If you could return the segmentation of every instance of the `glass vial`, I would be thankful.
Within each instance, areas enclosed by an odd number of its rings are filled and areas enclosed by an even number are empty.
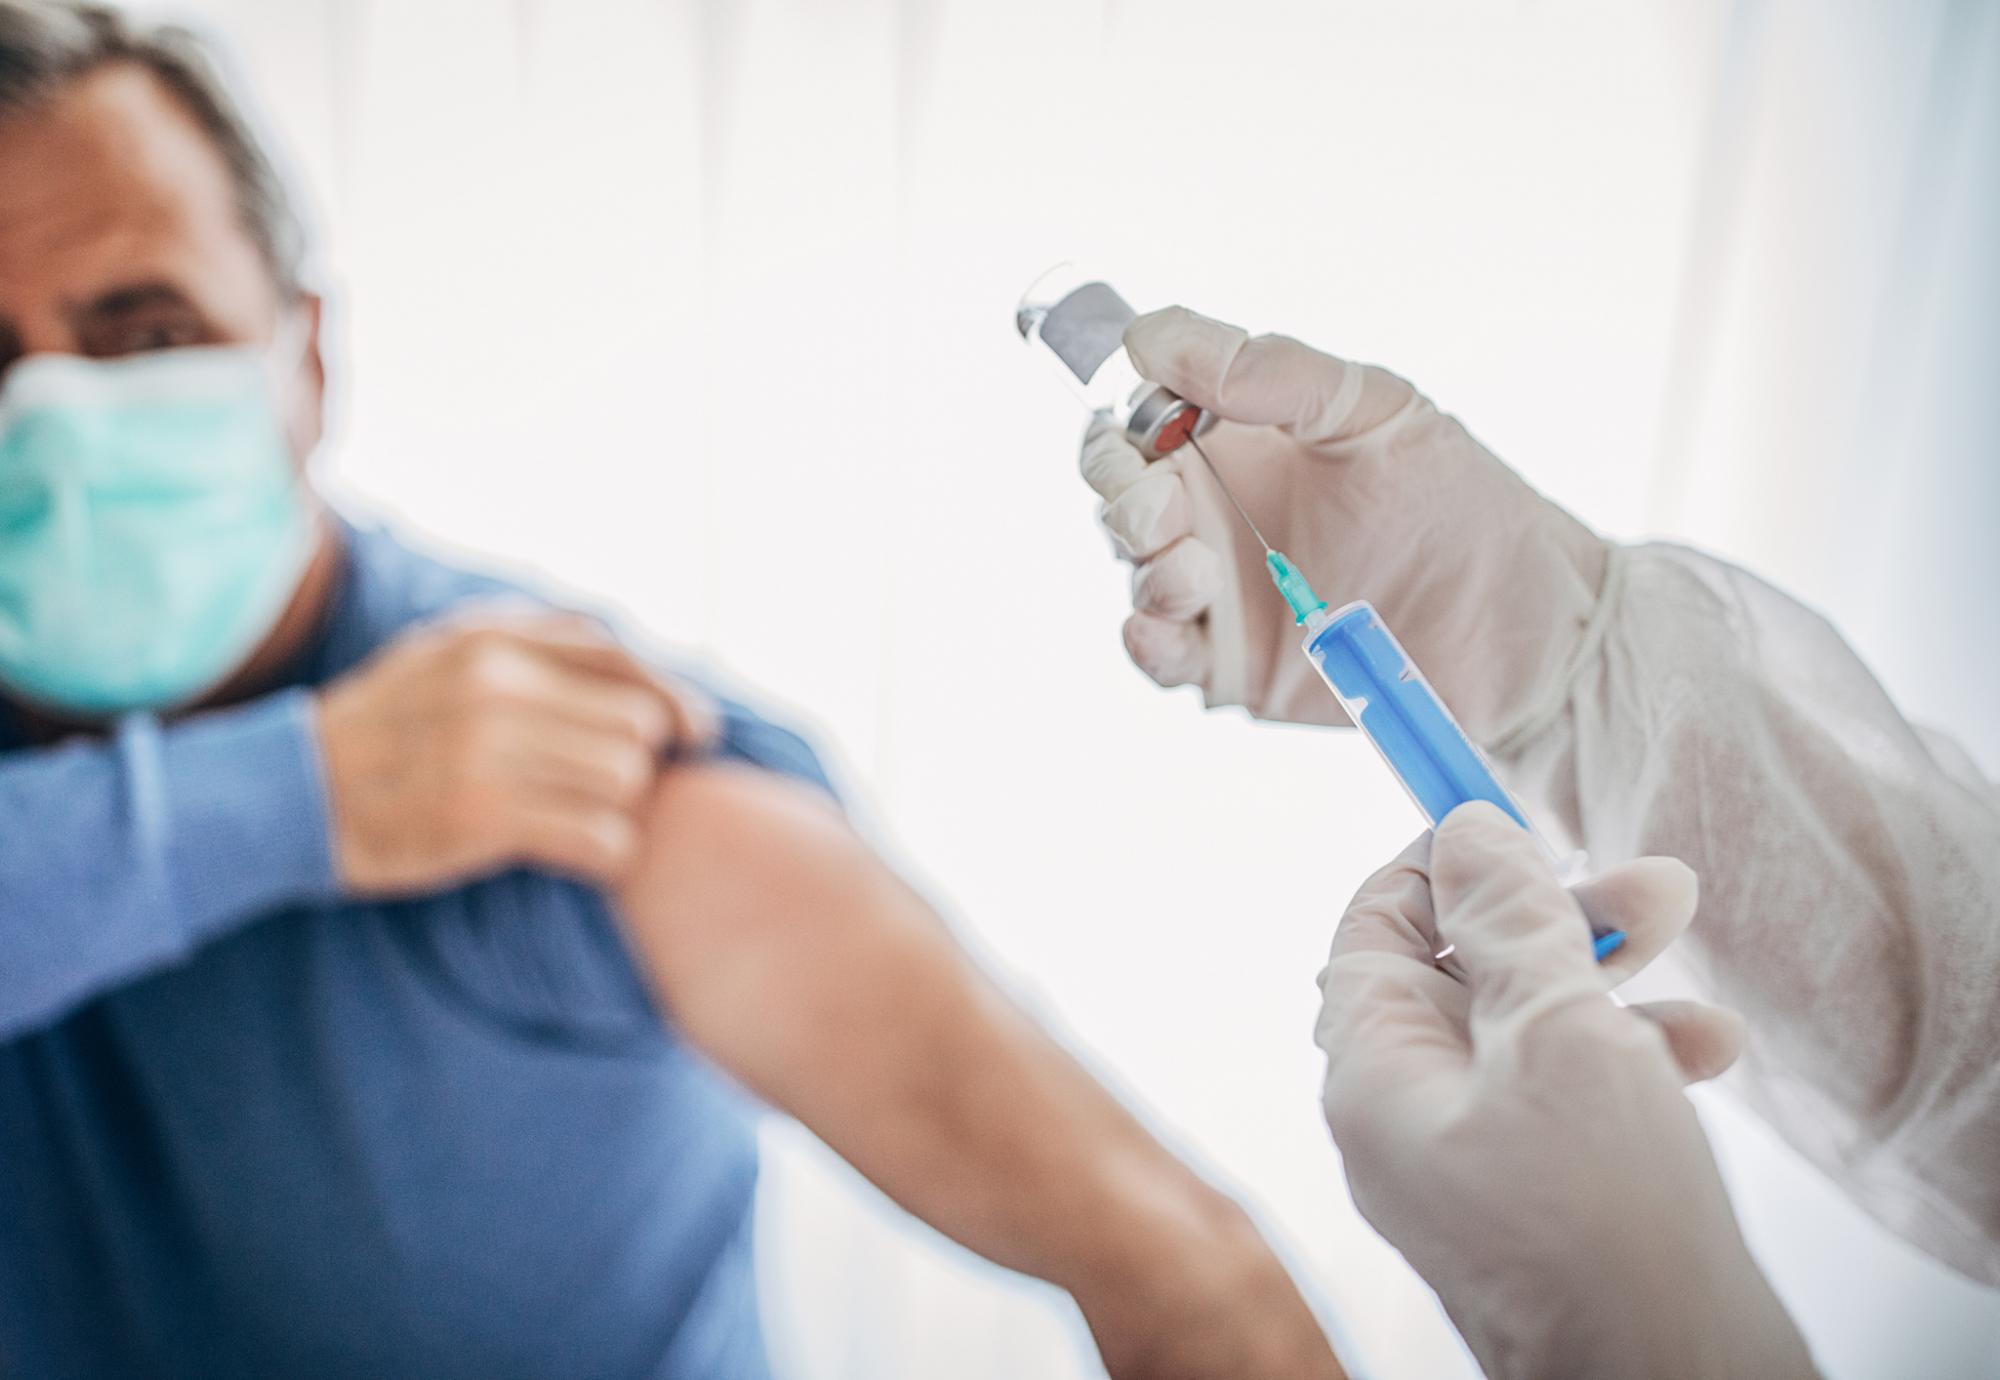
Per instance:
[[[1022,296],[1016,312],[1016,328],[1028,345],[1051,360],[1074,393],[1092,410],[1124,429],[1129,440],[1151,460],[1176,450],[1195,431],[1201,412],[1167,389],[1140,376],[1123,345],[1123,333],[1137,314],[1111,286],[1066,263],[1039,277]]]

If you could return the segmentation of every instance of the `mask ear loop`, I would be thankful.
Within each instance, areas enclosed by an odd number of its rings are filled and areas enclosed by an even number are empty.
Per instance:
[[[280,315],[269,344],[265,348],[267,370],[275,390],[289,385],[306,357],[312,334],[304,310],[295,306],[280,307]]]
[[[271,418],[289,453],[293,444],[291,408],[298,386],[298,377],[312,343],[312,329],[306,312],[294,304],[280,307],[280,315],[264,353],[267,398]],[[302,457],[287,457],[293,470],[289,480],[295,494],[298,520],[310,538],[302,543],[297,567],[289,583],[289,591],[295,591],[310,565],[314,547],[324,536],[328,520],[328,504],[311,476],[318,447]]]
[[[278,320],[264,352],[266,391],[272,416],[290,446],[291,410],[298,385],[298,376],[312,342],[312,332],[307,313],[296,305],[280,306]]]

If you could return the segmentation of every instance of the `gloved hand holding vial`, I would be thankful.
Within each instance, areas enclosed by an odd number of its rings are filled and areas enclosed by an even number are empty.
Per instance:
[[[1332,612],[1290,557],[1272,547],[1250,513],[1236,500],[1197,438],[1207,420],[1201,409],[1135,368],[1124,340],[1137,315],[1110,286],[1063,267],[1037,281],[1017,307],[1016,324],[1024,339],[1045,349],[1101,424],[1103,435],[1118,434],[1143,461],[1161,460],[1186,447],[1196,454],[1209,478],[1262,551],[1267,575],[1305,637],[1300,648],[1352,723],[1360,728],[1433,828],[1458,805],[1477,800],[1496,805],[1534,837],[1552,866],[1563,866],[1369,603],[1359,599]],[[1617,950],[1626,936],[1614,928],[1595,934],[1592,945],[1599,961]]]

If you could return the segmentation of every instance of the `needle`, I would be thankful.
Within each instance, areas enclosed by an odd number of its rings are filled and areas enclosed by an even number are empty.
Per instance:
[[[1217,486],[1268,555],[1273,552],[1273,548],[1222,479],[1211,459],[1193,436],[1189,434],[1187,441],[1207,467]]]
[[[1274,585],[1289,606],[1299,626],[1308,626],[1310,620],[1323,613],[1327,606],[1313,590],[1304,576],[1284,554],[1274,549],[1221,478],[1211,459],[1190,433],[1186,441],[1206,465],[1221,492],[1265,551],[1265,563]]]

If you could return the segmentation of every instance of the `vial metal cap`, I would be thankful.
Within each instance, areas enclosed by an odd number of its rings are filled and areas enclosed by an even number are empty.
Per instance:
[[[1157,459],[1174,452],[1194,434],[1202,418],[1201,410],[1164,387],[1155,385],[1136,402],[1126,426],[1127,437],[1148,460]]]

